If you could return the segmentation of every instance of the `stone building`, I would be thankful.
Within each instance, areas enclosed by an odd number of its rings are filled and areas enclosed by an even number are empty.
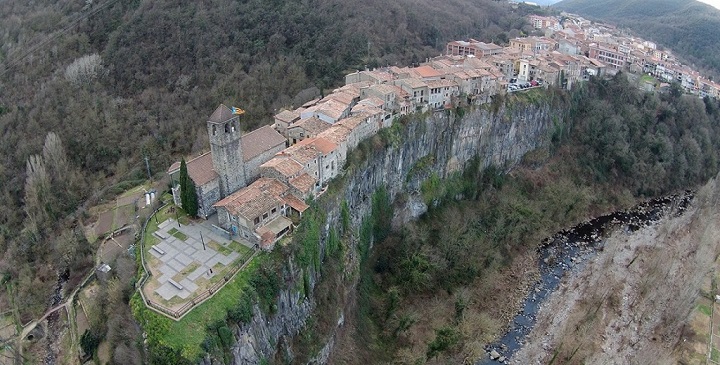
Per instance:
[[[285,138],[269,126],[265,126],[243,135],[240,126],[240,116],[244,112],[239,109],[232,110],[226,106],[221,104],[210,117],[206,123],[211,147],[211,151],[190,159],[186,163],[189,176],[195,184],[198,201],[198,215],[205,218],[215,213],[216,209],[213,205],[220,200],[245,187],[260,176],[260,165],[269,160],[277,153],[285,148]],[[176,162],[168,170],[173,186],[172,190],[175,203],[181,206],[180,197],[179,176],[180,162]]]
[[[246,187],[214,204],[218,211],[218,220],[221,226],[230,230],[234,235],[238,235],[252,243],[269,249],[272,244],[292,229],[292,222],[288,217],[294,214],[300,214],[308,208],[307,204],[295,196],[287,185],[274,178],[262,177]]]

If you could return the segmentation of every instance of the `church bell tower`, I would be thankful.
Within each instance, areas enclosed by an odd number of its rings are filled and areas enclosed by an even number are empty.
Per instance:
[[[208,134],[210,143],[213,166],[219,176],[220,182],[220,197],[221,199],[246,186],[246,178],[245,174],[240,125],[239,124],[239,116],[245,112],[240,109],[236,108],[231,109],[221,103],[207,121]]]

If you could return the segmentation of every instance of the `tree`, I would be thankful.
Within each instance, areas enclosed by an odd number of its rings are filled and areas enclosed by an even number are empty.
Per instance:
[[[185,162],[184,158],[181,160],[179,182],[180,186],[181,204],[186,213],[193,217],[197,215],[198,205],[196,192],[194,183],[188,174],[186,162]]]
[[[66,80],[67,80],[74,85],[78,86],[91,83],[105,74],[101,57],[97,54],[91,54],[79,58],[75,60],[66,68],[65,75]]]

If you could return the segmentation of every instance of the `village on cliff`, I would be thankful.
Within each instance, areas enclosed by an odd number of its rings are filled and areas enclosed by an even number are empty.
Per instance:
[[[570,89],[593,76],[601,77],[613,75],[620,71],[644,75],[636,85],[647,91],[663,90],[675,81],[687,93],[705,97],[720,98],[720,86],[679,62],[669,51],[661,51],[654,43],[626,35],[612,26],[594,23],[573,15],[563,14],[562,18],[530,16],[530,24],[545,35],[511,39],[508,47],[472,40],[448,42],[445,54],[428,60],[416,67],[388,67],[354,72],[346,75],[345,84],[325,97],[312,100],[293,110],[283,110],[276,115],[274,124],[243,134],[241,130],[242,110],[219,105],[207,122],[210,151],[187,160],[187,171],[195,186],[198,203],[198,215],[203,218],[216,217],[218,228],[267,250],[294,227],[292,217],[301,215],[308,207],[306,200],[321,194],[333,178],[341,174],[348,153],[366,138],[391,125],[400,116],[452,108],[462,103],[478,105],[490,102],[494,96],[543,87]],[[180,161],[168,168],[173,182],[173,197],[176,204],[181,205],[179,180]]]

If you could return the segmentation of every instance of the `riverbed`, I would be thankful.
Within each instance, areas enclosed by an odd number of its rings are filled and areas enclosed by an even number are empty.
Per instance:
[[[529,290],[519,311],[509,325],[507,332],[496,342],[486,347],[486,357],[478,360],[477,365],[509,363],[513,356],[525,343],[528,335],[536,323],[538,312],[547,299],[559,286],[564,279],[582,269],[587,261],[599,252],[604,250],[606,237],[619,230],[625,234],[631,235],[640,228],[650,225],[669,215],[678,216],[684,214],[695,194],[688,191],[683,193],[656,199],[646,202],[628,210],[620,211],[598,217],[557,233],[543,241],[539,247],[538,263],[540,271],[540,278]]]

